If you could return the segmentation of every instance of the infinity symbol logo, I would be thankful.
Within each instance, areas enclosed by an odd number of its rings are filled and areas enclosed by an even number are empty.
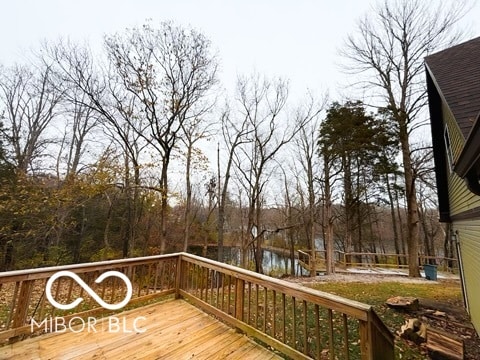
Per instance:
[[[104,273],[95,280],[95,283],[101,283],[106,278],[114,276],[120,278],[125,282],[127,289],[127,294],[125,298],[121,303],[111,304],[105,302],[75,273],[68,271],[61,271],[56,273],[47,281],[46,288],[46,296],[50,303],[55,307],[62,310],[69,310],[74,308],[80,304],[83,300],[82,296],[69,304],[60,304],[52,297],[51,290],[54,281],[61,277],[69,277],[76,281],[90,296],[94,298],[97,303],[104,308],[110,310],[117,310],[125,306],[130,301],[132,294],[132,284],[126,275],[117,271],[108,271]]]

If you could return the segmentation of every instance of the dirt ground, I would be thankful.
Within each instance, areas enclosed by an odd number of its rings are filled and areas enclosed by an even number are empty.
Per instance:
[[[480,360],[480,338],[477,334],[461,301],[456,301],[448,302],[431,299],[419,298],[419,302],[420,308],[416,311],[409,311],[406,316],[417,318],[428,325],[454,335],[462,339],[464,343],[465,353],[464,359],[471,360]],[[288,280],[308,285],[312,283],[333,282],[351,282],[374,283],[387,281],[391,282],[406,283],[430,283],[423,278],[416,279],[401,275],[366,274],[362,272],[359,273],[343,273],[332,275],[326,275],[309,278],[304,278],[288,279]],[[444,277],[439,277],[438,282],[456,282],[460,285],[458,277],[448,275]],[[425,343],[419,346],[423,349],[422,353],[426,354],[427,352]],[[410,346],[418,346],[412,342]]]

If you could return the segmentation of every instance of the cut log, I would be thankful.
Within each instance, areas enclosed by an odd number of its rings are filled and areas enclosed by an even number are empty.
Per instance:
[[[407,297],[398,296],[390,298],[386,301],[386,305],[392,308],[397,309],[404,309],[410,311],[418,311],[419,309],[419,303],[418,298],[412,297]]]
[[[411,319],[407,319],[405,324],[401,328],[399,334],[402,338],[415,342],[416,344],[420,344],[426,341],[426,335],[427,329],[426,325],[419,320],[415,318]]]
[[[432,360],[464,360],[464,345],[463,340],[459,337],[445,332],[440,330],[429,327],[427,330],[427,349],[430,356]]]

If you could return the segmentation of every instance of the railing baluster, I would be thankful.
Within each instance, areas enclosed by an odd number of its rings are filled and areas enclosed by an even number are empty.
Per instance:
[[[263,316],[263,325],[262,329],[264,333],[266,333],[267,317],[267,312],[268,314],[267,308],[267,304],[268,292],[266,287],[264,287],[264,294],[263,309],[264,307]]]
[[[232,279],[231,275],[228,275],[228,284],[227,301],[227,314],[232,314],[231,307],[231,283]]]
[[[211,271],[210,282],[210,304],[214,305],[212,304],[215,302],[213,302],[215,279],[216,279],[215,275],[215,271],[213,270],[208,270]]]
[[[137,297],[140,297],[141,293],[142,285],[144,281],[143,276],[143,267],[135,266],[135,272],[137,275],[137,279],[134,282],[137,286],[138,287],[137,292]],[[135,280],[135,278],[133,279]]]
[[[345,360],[349,360],[350,357],[349,352],[349,348],[348,323],[348,319],[346,314],[343,314],[342,318],[343,320],[343,329],[345,352]]]
[[[284,293],[282,293],[282,339],[283,343],[287,344],[286,337],[286,294]]]
[[[275,338],[276,338],[276,291],[274,290],[272,291],[273,297],[272,316],[272,331],[271,335]]]
[[[317,354],[317,358],[320,359],[321,357],[322,349],[320,335],[320,316],[319,305],[315,303],[315,334],[316,342]],[[332,358],[333,354],[330,354],[331,359]]]
[[[328,331],[329,343],[329,347],[330,359],[334,359],[335,350],[334,341],[333,322],[333,313],[331,309],[328,309],[327,313]]]
[[[45,294],[45,290],[44,290],[41,296],[39,307],[38,315],[38,319],[41,320],[44,318],[45,304],[46,298]],[[47,279],[46,278],[43,282],[43,287],[41,288],[45,289],[46,288]]]
[[[165,278],[165,268],[167,264],[166,264],[163,262],[161,262],[160,265],[160,290],[163,290],[164,288],[165,282],[164,284]]]
[[[217,271],[216,274],[216,307],[219,308],[219,302],[220,286],[222,279],[221,277],[222,275],[223,274]]]
[[[102,283],[102,294],[100,297],[103,299],[105,299],[105,292],[107,285],[107,280],[104,280]],[[110,293],[110,302],[113,303],[115,302],[115,292],[113,288],[112,291]],[[110,279],[113,287],[115,287],[115,279],[112,280]],[[70,281],[73,285],[73,279],[70,279]]]
[[[56,284],[57,287],[56,288],[54,298],[57,299],[59,298],[59,294],[62,282],[62,278],[58,278],[60,279],[57,279]],[[51,315],[55,314],[55,313],[57,309],[54,306],[53,314]],[[82,286],[82,290],[83,292],[83,288]]]
[[[155,276],[154,274],[153,288],[153,292],[157,292],[158,279],[159,275],[159,268],[160,262],[159,264],[158,262],[154,264],[155,269],[154,272]]]
[[[150,292],[150,283],[152,272],[152,266],[151,262],[148,266],[147,278],[145,282],[146,287],[146,291],[145,295],[148,295]]]
[[[188,262],[187,264],[186,275],[186,281],[187,279],[186,287],[186,291],[191,293],[192,291],[192,283],[193,279],[192,274],[192,263]]]
[[[191,290],[192,294],[196,295],[197,288],[196,287],[197,278],[196,269],[196,265],[194,264],[192,264],[191,269]]]
[[[247,324],[250,325],[251,323],[251,290],[252,286],[251,282],[248,282],[248,298],[247,313],[248,311],[247,320]]]
[[[199,268],[200,272],[199,276],[200,298],[201,300],[205,300],[203,299],[204,291],[204,282],[205,270],[207,270],[203,267],[201,267]]]
[[[303,334],[304,340],[303,345],[304,349],[303,350],[304,354],[308,355],[308,349],[307,342],[308,338],[307,325],[307,303],[304,299],[303,301]]]
[[[225,276],[222,272],[221,274],[221,308],[223,312],[224,310],[224,306],[225,300],[224,302],[225,292],[226,281]]]
[[[293,348],[297,349],[296,338],[296,301],[295,297],[292,297],[292,334]]]
[[[67,302],[69,303],[71,302],[71,298],[73,286],[73,280],[74,279],[70,278],[70,283],[67,296]]]
[[[255,284],[255,328],[258,328],[259,308],[259,285],[257,284]]]

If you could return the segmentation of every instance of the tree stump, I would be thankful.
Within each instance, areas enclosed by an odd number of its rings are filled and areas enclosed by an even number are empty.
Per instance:
[[[390,298],[386,301],[386,305],[390,307],[391,308],[398,309],[402,309],[410,311],[418,311],[419,309],[419,302],[417,298],[413,297],[407,297],[397,296],[395,297]]]

